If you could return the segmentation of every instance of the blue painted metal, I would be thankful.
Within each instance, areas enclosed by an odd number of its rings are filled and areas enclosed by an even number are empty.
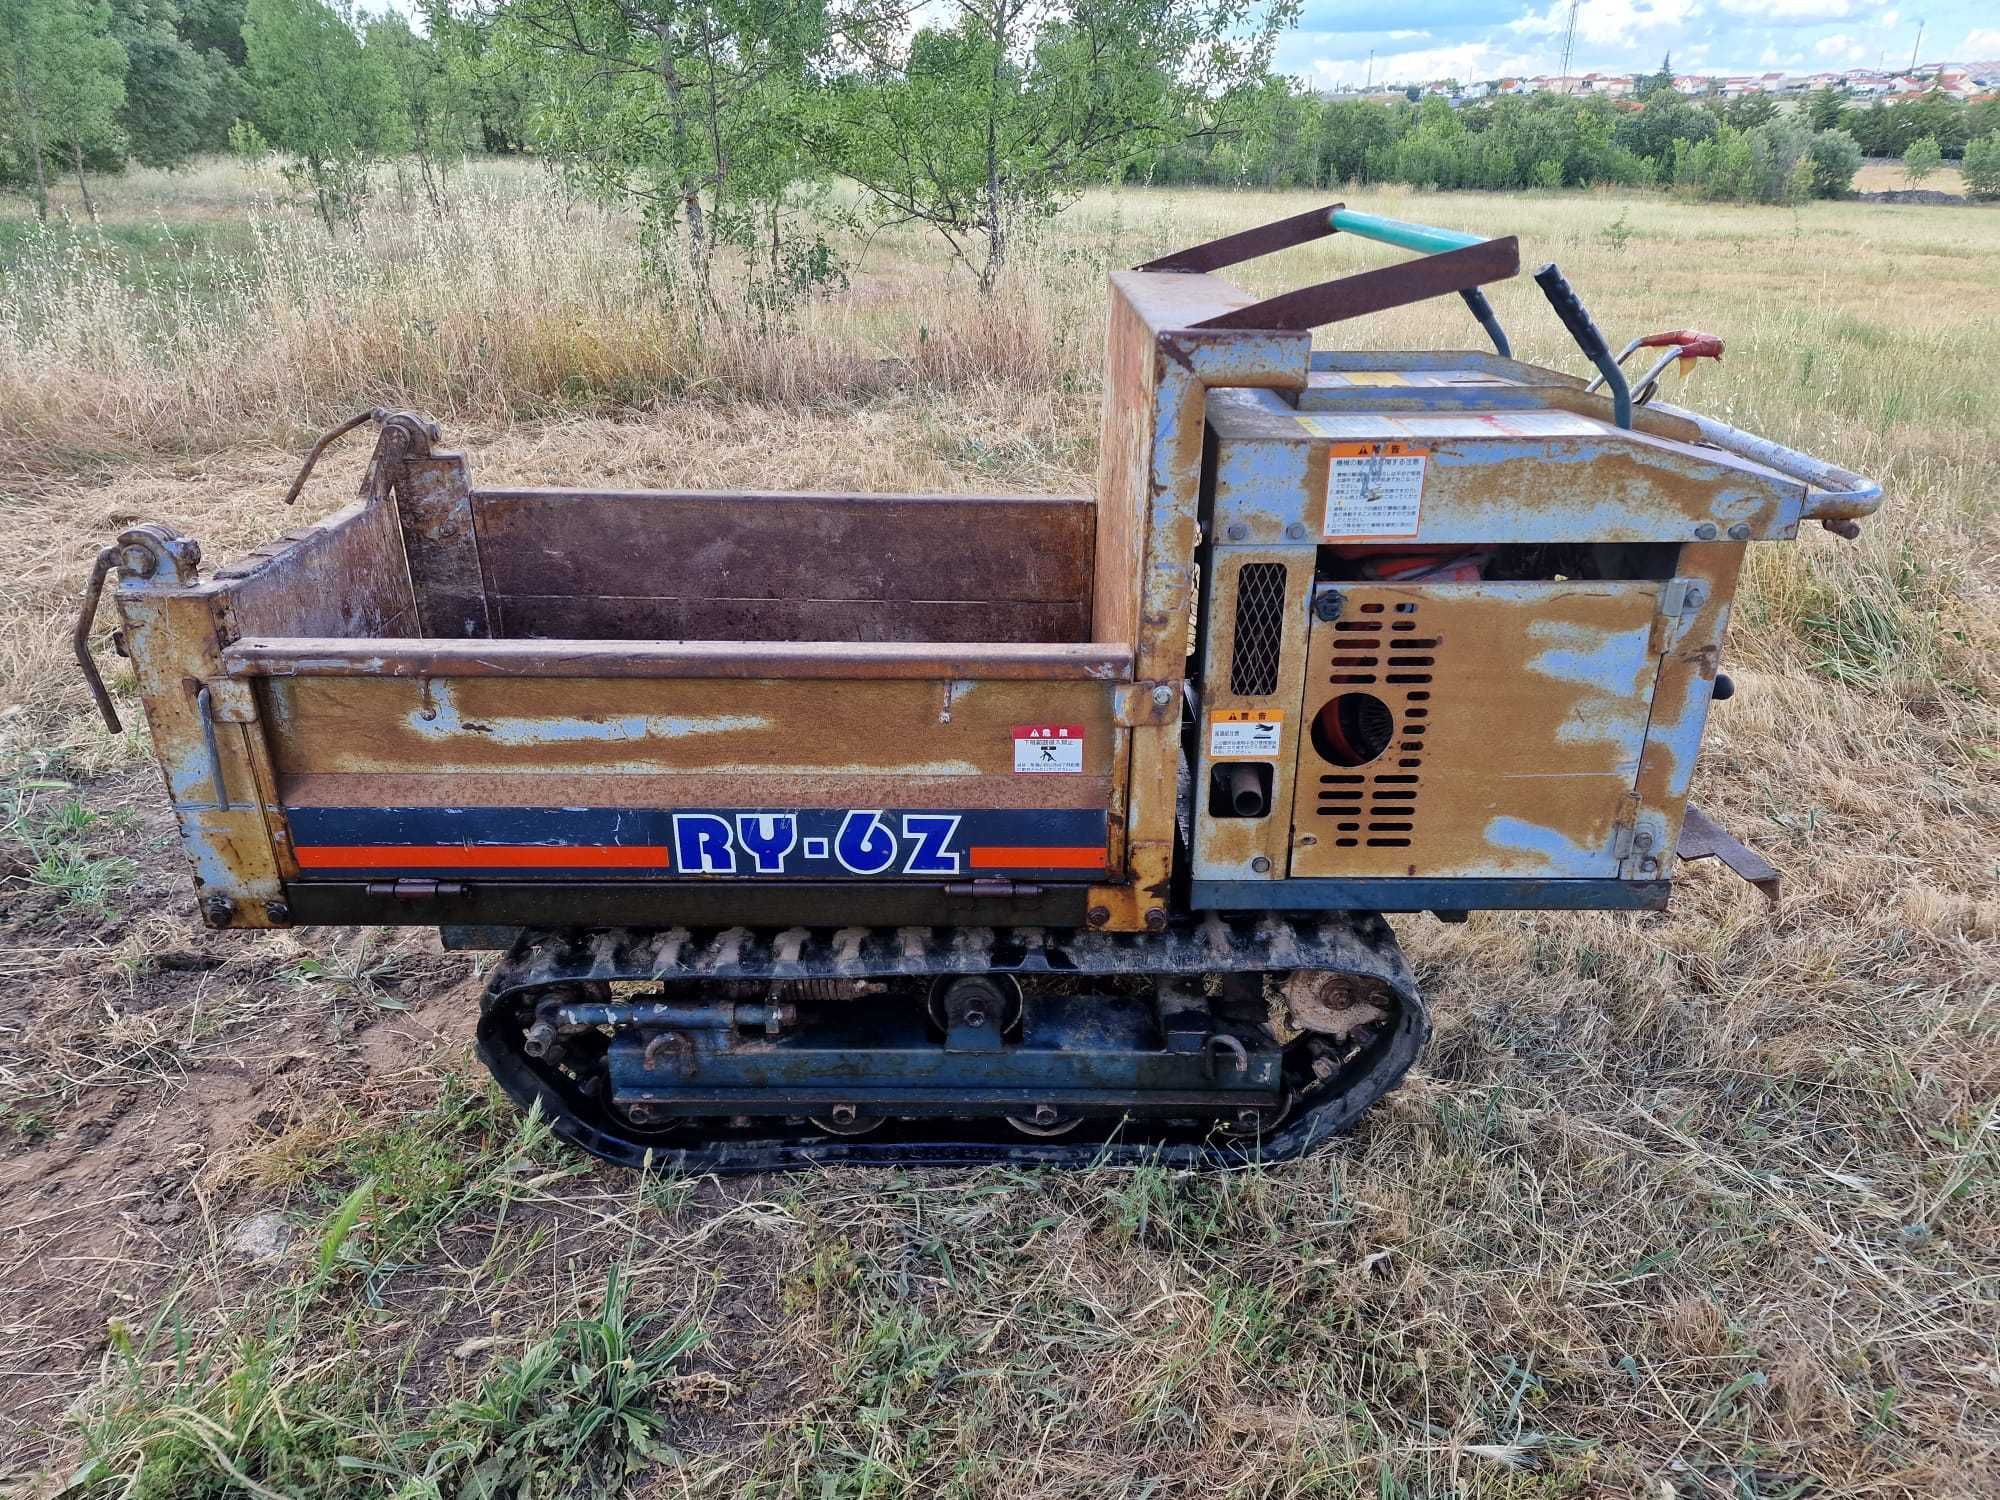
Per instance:
[[[1405,221],[1348,209],[1340,205],[1329,212],[1329,220],[1335,230],[1361,238],[1424,254],[1431,254],[1467,248],[1484,243],[1487,237]]]
[[[642,1035],[623,1031],[608,1050],[614,1101],[665,1105],[678,1114],[771,1112],[774,1098],[796,1113],[819,1113],[841,1102],[896,1116],[964,1113],[969,1109],[1026,1110],[1037,1104],[1131,1113],[1276,1104],[1282,1079],[1279,1052],[1266,1038],[1245,1048],[1239,1069],[1233,1049],[1175,1048],[1160,1029],[1152,1002],[1124,994],[1074,994],[1029,996],[1017,1041],[963,1048],[936,1040],[920,1007],[828,1006],[791,1031],[746,1042],[726,1031],[689,1028],[670,1046],[654,1046]]]

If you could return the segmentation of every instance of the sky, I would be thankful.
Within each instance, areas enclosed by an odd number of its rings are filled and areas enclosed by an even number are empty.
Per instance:
[[[1833,72],[1851,67],[1908,67],[1920,20],[1924,21],[1920,62],[2000,59],[2000,14],[1990,0],[1878,3],[1868,0],[1581,0],[1570,70],[1576,73],[1654,71],[1669,51],[1676,73]],[[1372,81],[1405,83],[1452,77],[1462,81],[1559,72],[1570,0],[1437,0],[1395,7],[1378,0],[1306,0],[1299,25],[1279,43],[1276,68],[1321,88],[1362,84],[1373,49]]]
[[[1654,71],[1668,52],[1679,73],[1807,73],[1860,67],[1907,68],[1924,22],[1919,62],[2000,60],[2000,13],[1990,0],[1641,0],[1581,0],[1571,64],[1573,73]],[[1319,88],[1457,78],[1462,82],[1516,75],[1555,74],[1560,66],[1570,0],[1431,0],[1394,8],[1380,0],[1305,0],[1299,25],[1279,42],[1275,68]],[[392,7],[414,15],[418,0],[362,0],[361,9]]]

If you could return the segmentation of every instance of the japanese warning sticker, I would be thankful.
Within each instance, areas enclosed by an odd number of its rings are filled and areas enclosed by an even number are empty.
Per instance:
[[[1283,724],[1283,711],[1275,709],[1218,709],[1211,713],[1209,721],[1209,753],[1212,758],[1276,758],[1280,752]]]
[[[1323,538],[1330,540],[1413,536],[1417,535],[1428,451],[1400,441],[1336,442],[1330,448]]]
[[[1013,770],[1017,774],[1081,774],[1083,770],[1083,749],[1084,727],[1080,725],[1018,725],[1013,728],[1014,752]]]

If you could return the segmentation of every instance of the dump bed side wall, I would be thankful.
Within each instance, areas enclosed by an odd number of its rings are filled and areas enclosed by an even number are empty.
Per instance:
[[[481,563],[496,635],[513,638],[962,642],[1075,642],[1090,639],[1094,508],[1086,498],[580,491],[480,489],[471,494]]]

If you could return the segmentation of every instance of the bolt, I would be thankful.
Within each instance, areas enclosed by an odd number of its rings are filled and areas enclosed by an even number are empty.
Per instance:
[[[1344,607],[1344,599],[1339,591],[1329,589],[1321,592],[1314,600],[1314,612],[1317,618],[1325,622],[1330,622],[1338,619]]]
[[[831,1108],[829,1116],[833,1123],[840,1125],[851,1125],[856,1120],[858,1112],[855,1106],[851,1104],[836,1104]]]
[[[642,1125],[652,1122],[656,1117],[656,1111],[651,1105],[641,1102],[627,1106],[625,1112],[631,1123]]]
[[[1730,539],[1738,542],[1750,540],[1751,532],[1751,527],[1746,523],[1738,523],[1731,526],[1727,533]]]
[[[1295,522],[1289,524],[1286,528],[1286,535],[1288,539],[1297,540],[1303,539],[1307,533],[1303,524]]]
[[[1708,597],[1708,588],[1699,582],[1690,582],[1684,597],[1684,608],[1690,611],[1698,609],[1705,603]]]
[[[962,1017],[962,1024],[971,1028],[980,1028],[987,1024],[988,1017],[984,1011],[974,1008],[965,1012]]]
[[[1658,861],[1650,856],[1641,860],[1640,869],[1642,874],[1656,873],[1658,869]]]
[[[267,901],[266,906],[267,919],[274,924],[288,924],[291,919],[288,904],[282,901]]]
[[[203,904],[204,915],[209,925],[219,927],[228,926],[236,911],[235,902],[227,896],[215,895],[206,899]]]
[[[1090,907],[1085,917],[1090,927],[1102,927],[1108,923],[1111,915],[1108,907],[1100,905]]]
[[[555,1050],[557,1035],[556,1028],[548,1020],[539,1020],[524,1033],[522,1046],[525,1053],[532,1058],[545,1059]]]
[[[1168,914],[1163,908],[1155,907],[1148,909],[1145,915],[1145,925],[1149,931],[1157,932],[1165,930],[1168,924]]]
[[[1694,534],[1698,540],[1711,541],[1716,539],[1718,535],[1718,529],[1714,524],[1705,522],[1696,526]]]
[[[1035,1124],[1046,1127],[1055,1124],[1059,1117],[1058,1111],[1052,1106],[1048,1104],[1038,1104],[1032,1111],[1031,1118]]]
[[[1637,850],[1644,851],[1651,849],[1654,844],[1654,837],[1652,833],[1645,831],[1640,831],[1635,834],[1633,841],[1634,846]]]
[[[1270,872],[1271,862],[1268,857],[1260,855],[1252,859],[1251,866],[1253,872],[1261,874]]]
[[[1239,1132],[1252,1133],[1261,1129],[1262,1117],[1259,1111],[1249,1108],[1238,1110],[1235,1116],[1235,1125]]]
[[[1230,523],[1226,528],[1225,534],[1228,540],[1239,541],[1246,539],[1249,534],[1249,528],[1244,523]]]
[[[1163,683],[1155,686],[1152,690],[1152,700],[1156,705],[1165,706],[1172,702],[1174,695],[1172,685]]]

